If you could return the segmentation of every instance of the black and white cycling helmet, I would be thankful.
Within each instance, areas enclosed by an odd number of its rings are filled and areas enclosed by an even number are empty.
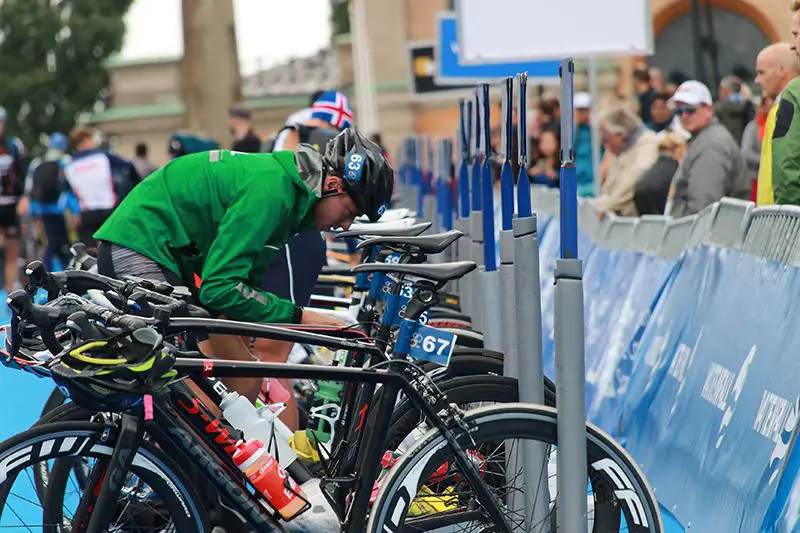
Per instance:
[[[365,137],[354,126],[344,130],[328,142],[325,150],[324,159],[328,167],[328,175],[342,176],[345,191],[353,200],[359,208],[372,222],[376,222],[388,208],[391,201],[394,183],[394,171],[384,156],[380,147]]]

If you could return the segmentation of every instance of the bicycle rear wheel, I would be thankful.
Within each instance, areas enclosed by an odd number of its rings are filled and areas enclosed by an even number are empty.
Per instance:
[[[517,451],[524,447],[513,444],[516,439],[531,441],[550,453],[557,442],[557,414],[554,409],[524,404],[505,404],[468,411],[465,418],[473,430],[468,434],[459,429],[455,431],[456,437],[502,507],[515,532],[553,533],[558,530],[555,508],[553,473],[557,473],[552,455],[533,477],[550,494],[523,495],[518,479],[531,473],[523,470]],[[373,533],[408,531],[431,531],[446,527],[453,531],[491,530],[492,525],[457,471],[453,453],[440,432],[434,430],[429,432],[404,454],[381,482],[366,531]],[[589,522],[592,533],[612,533],[623,531],[634,533],[661,533],[663,528],[656,501],[643,475],[628,454],[606,434],[591,424],[587,424],[587,456],[590,470],[587,485],[592,489]],[[507,472],[502,470],[512,464],[518,469]],[[537,508],[535,502],[542,502],[545,508]]]

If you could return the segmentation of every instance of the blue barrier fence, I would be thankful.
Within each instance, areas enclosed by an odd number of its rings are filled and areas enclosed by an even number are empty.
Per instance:
[[[800,343],[800,331],[796,326],[800,270],[766,257],[710,244],[697,245],[674,260],[636,251],[606,248],[583,232],[580,245],[585,267],[587,410],[589,419],[615,436],[642,465],[666,514],[683,529],[707,532],[800,531],[800,453],[793,447],[800,406],[800,365],[792,347]],[[540,211],[540,226],[544,356],[545,373],[554,377],[552,270],[558,251],[558,224]],[[702,229],[711,233],[713,221]],[[781,255],[774,245],[769,254]]]
[[[752,203],[724,200],[696,215],[678,220],[657,217],[598,221],[586,203],[580,207],[579,254],[584,263],[587,417],[621,442],[643,468],[662,507],[667,531],[800,533],[800,452],[795,446],[800,409],[800,361],[794,347],[800,345],[800,329],[796,324],[800,309],[800,209],[784,206],[754,209]],[[554,265],[561,250],[558,192],[538,189],[531,194],[539,225],[544,373],[554,378]]]

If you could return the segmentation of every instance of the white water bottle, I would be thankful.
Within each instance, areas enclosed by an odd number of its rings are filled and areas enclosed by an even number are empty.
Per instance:
[[[289,445],[289,438],[293,436],[293,432],[286,426],[268,406],[258,409],[245,397],[235,392],[229,392],[224,395],[220,404],[224,418],[235,428],[243,432],[246,440],[258,439],[264,444],[269,454],[278,459],[279,463],[284,469],[297,460],[297,455]]]

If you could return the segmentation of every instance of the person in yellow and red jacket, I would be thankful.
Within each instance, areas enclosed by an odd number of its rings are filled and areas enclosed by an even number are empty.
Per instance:
[[[800,147],[800,127],[791,127],[798,99],[797,92],[800,87],[800,61],[797,56],[795,44],[777,43],[764,48],[758,56],[756,63],[757,77],[755,81],[761,85],[766,96],[774,97],[775,101],[765,123],[757,187],[757,205],[762,206],[777,203],[800,203],[800,165],[793,162],[792,145],[795,151]],[[796,8],[791,25],[796,26],[800,21]],[[795,2],[795,8],[800,7],[800,2]],[[794,174],[791,166],[795,165]]]

